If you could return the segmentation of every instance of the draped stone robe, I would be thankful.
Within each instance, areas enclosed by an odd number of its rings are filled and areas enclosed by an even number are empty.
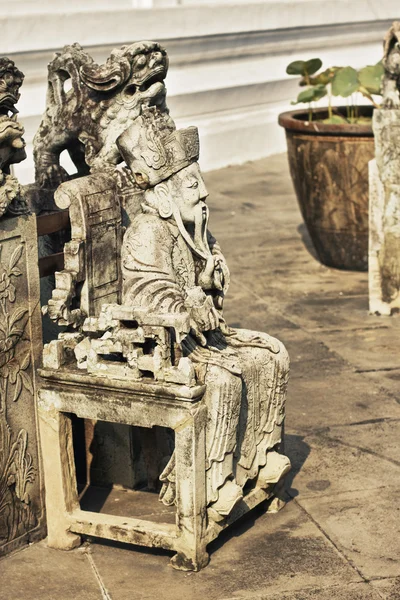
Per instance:
[[[204,400],[208,409],[208,422],[206,432],[207,503],[217,501],[218,491],[227,479],[231,479],[241,486],[258,475],[259,469],[266,464],[268,451],[278,446],[281,441],[289,363],[288,355],[282,343],[266,334],[239,329],[230,329],[224,324],[221,310],[221,329],[205,333],[207,345],[203,348],[190,333],[182,344],[184,353],[191,358],[199,381],[206,384]],[[198,285],[198,278],[205,262],[194,254],[181,235],[175,221],[171,218],[165,220],[150,212],[137,215],[125,233],[122,252],[123,290],[123,304],[145,307],[150,311],[165,312],[187,312],[186,299],[188,291]],[[210,250],[220,256],[218,246],[210,236]],[[212,289],[203,291],[216,299],[221,292]]]

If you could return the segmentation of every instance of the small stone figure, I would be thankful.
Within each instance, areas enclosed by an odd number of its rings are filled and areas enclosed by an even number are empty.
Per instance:
[[[26,214],[28,211],[19,182],[10,173],[10,166],[20,162],[26,158],[25,145],[23,138],[24,128],[16,119],[17,110],[15,106],[20,96],[19,90],[22,84],[24,77],[23,73],[16,68],[14,62],[7,58],[0,58],[0,217],[6,214],[10,216],[16,216],[20,214]]]
[[[400,97],[399,93],[400,89],[400,21],[394,21],[392,26],[388,31],[384,39],[384,55],[382,60],[385,71],[382,83],[382,97],[383,95],[382,107],[395,109],[400,108]]]

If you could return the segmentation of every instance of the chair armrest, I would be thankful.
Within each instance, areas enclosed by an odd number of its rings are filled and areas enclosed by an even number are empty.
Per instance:
[[[172,328],[175,330],[177,342],[180,342],[184,336],[188,334],[190,330],[190,321],[188,313],[164,313],[152,312],[145,308],[114,304],[105,304],[102,308],[99,317],[86,319],[83,330],[88,332],[101,331],[105,331],[109,329],[113,329],[121,325],[131,323],[137,323],[139,327],[155,327]]]

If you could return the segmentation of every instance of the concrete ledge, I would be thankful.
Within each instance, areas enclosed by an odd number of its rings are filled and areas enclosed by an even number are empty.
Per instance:
[[[371,0],[367,3],[362,0],[339,0],[329,3],[318,0],[292,1],[275,1],[258,3],[218,5],[188,6],[157,8],[150,10],[120,8],[120,2],[109,11],[102,2],[99,9],[85,10],[75,3],[67,11],[64,4],[51,3],[47,11],[43,6],[42,12],[15,13],[14,4],[17,10],[18,3],[13,3],[8,10],[13,12],[0,19],[3,53],[28,52],[57,48],[71,42],[71,34],[84,45],[118,44],[135,39],[170,39],[195,37],[201,32],[203,36],[306,27],[322,26],[328,24],[356,23],[360,21],[360,15],[365,23],[383,20],[394,20],[398,14],[398,3],[394,0]]]
[[[45,107],[47,76],[47,64],[53,56],[53,48],[60,48],[63,44],[79,41],[97,62],[104,62],[113,47],[144,38],[157,39],[167,48],[170,58],[170,69],[167,80],[168,100],[172,115],[179,126],[190,124],[199,126],[202,146],[201,163],[203,169],[208,170],[256,159],[285,149],[284,134],[276,123],[277,115],[290,107],[290,101],[298,95],[297,81],[284,73],[287,64],[296,58],[322,57],[324,65],[349,64],[357,68],[378,62],[382,54],[382,38],[398,10],[393,1],[371,2],[340,0],[334,3],[334,9],[319,1],[311,0],[224,5],[191,6],[148,10],[120,9],[121,0],[114,11],[106,10],[102,4],[97,12],[61,12],[58,6],[51,14],[15,15],[6,19],[3,47],[26,75],[19,107],[21,119],[26,129],[28,160],[14,169],[23,184],[33,180],[33,172],[31,143]]]

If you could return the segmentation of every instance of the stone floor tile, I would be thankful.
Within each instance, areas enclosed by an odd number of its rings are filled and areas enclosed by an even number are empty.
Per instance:
[[[400,447],[399,440],[400,416],[396,418],[380,418],[360,424],[354,424],[349,427],[337,426],[332,427],[325,433],[327,441],[338,442],[350,448],[359,449],[364,452],[381,459],[400,468]],[[400,471],[399,473],[399,485],[400,483]]]
[[[396,577],[400,575],[400,506],[399,501],[400,487],[392,487],[379,490],[357,490],[340,494],[305,498],[300,496],[296,499],[337,547],[351,562],[365,578],[370,579],[384,577]],[[392,485],[398,484],[398,477]]]
[[[363,422],[373,419],[386,418],[396,419],[400,417],[400,405],[389,395],[378,387],[374,385],[361,374],[356,374],[348,370],[329,374],[329,365],[324,364],[320,373],[318,363],[309,368],[305,364],[303,373],[296,375],[294,367],[289,382],[287,406],[287,428],[299,432],[309,432],[332,426]],[[314,376],[311,372],[314,367]]]
[[[319,336],[329,348],[335,351],[353,366],[358,372],[373,370],[400,369],[400,356],[398,352],[394,351],[398,343],[400,335],[400,319],[392,319],[390,325],[383,325],[371,328],[367,327],[368,319],[365,319],[365,327],[352,330],[342,330],[339,335],[338,332],[321,332]]]
[[[400,600],[400,578],[390,578],[386,579],[378,580],[371,582],[372,587],[377,590],[382,600]]]
[[[385,493],[381,488],[392,486],[393,482],[400,482],[400,449],[398,443],[398,423],[388,420],[356,426],[345,426],[322,429],[318,432],[307,435],[297,435],[287,430],[285,441],[285,451],[292,463],[292,472],[288,477],[288,483],[291,487],[290,494],[300,498],[325,495],[330,496],[343,492],[349,492],[361,490],[376,490],[379,495]]]
[[[294,502],[290,502],[279,514],[267,515],[260,508],[256,510],[210,545],[211,559],[209,566],[197,574],[174,571],[168,564],[170,554],[163,551],[153,551],[115,544],[111,545],[95,544],[91,547],[93,559],[104,584],[113,600],[131,600],[134,594],[135,600],[153,600],[157,598],[164,600],[211,598],[215,600],[256,598],[273,590],[278,599],[281,593],[296,593],[305,588],[318,588],[360,582],[361,578],[326,539],[316,526]]]
[[[378,371],[372,370],[364,373],[364,377],[372,381],[376,385],[387,393],[400,404],[400,368],[386,371]],[[371,369],[373,369],[373,365],[371,365]]]
[[[0,600],[76,600],[80,598],[87,600],[104,600],[100,588],[85,552],[82,548],[72,551],[61,551],[48,548],[43,541],[5,558],[0,561]]]
[[[247,600],[382,600],[380,594],[374,589],[370,583],[363,582],[356,584],[345,584],[331,587],[327,587],[299,590],[293,592],[283,593],[277,593],[272,590],[268,593],[257,596],[252,595],[244,597]],[[225,600],[236,600],[233,596],[232,599]]]

